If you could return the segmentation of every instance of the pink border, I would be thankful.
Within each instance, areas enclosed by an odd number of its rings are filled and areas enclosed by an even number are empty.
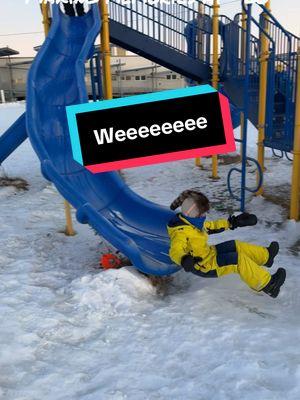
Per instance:
[[[213,146],[197,149],[188,150],[150,156],[134,158],[130,159],[85,166],[90,172],[95,173],[107,172],[117,170],[144,166],[153,164],[169,162],[192,158],[222,154],[235,151],[236,147],[234,137],[229,103],[228,99],[223,95],[219,93],[220,104],[221,108],[226,144],[222,145]]]
[[[227,97],[220,93],[219,94],[219,95],[221,110],[225,135],[226,141],[226,145],[228,145],[231,150],[225,151],[227,152],[231,152],[236,150],[236,146],[234,136],[233,127],[232,123],[230,106],[229,101]]]

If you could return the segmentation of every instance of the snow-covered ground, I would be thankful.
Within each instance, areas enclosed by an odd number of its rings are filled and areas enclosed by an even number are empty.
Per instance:
[[[287,281],[279,297],[275,300],[249,290],[235,275],[216,280],[205,280],[181,272],[174,275],[170,282],[154,287],[147,278],[130,268],[105,272],[97,269],[99,256],[105,246],[89,227],[75,223],[76,237],[67,237],[61,232],[64,227],[63,201],[56,191],[40,174],[38,161],[27,140],[4,164],[2,173],[27,180],[29,184],[29,191],[18,191],[12,187],[0,187],[0,399],[11,400],[170,400],[298,400],[300,396],[300,297],[299,293],[300,277],[299,249],[300,245],[300,225],[285,219],[286,209],[260,198],[253,198],[248,205],[248,210],[256,213],[260,221],[257,226],[215,236],[213,242],[236,238],[262,244],[278,239],[282,247],[272,271],[279,266],[287,267]],[[216,182],[210,180],[209,162],[206,158],[204,171],[194,167],[192,160],[128,170],[124,172],[128,184],[141,195],[162,204],[168,204],[183,188],[200,185],[212,200],[215,210],[210,213],[212,218],[226,215],[238,207],[228,197],[225,178],[230,166],[220,166],[220,180]],[[286,196],[291,168],[290,162],[271,158],[267,160],[266,184],[271,194]],[[6,129],[25,108],[22,104],[0,106],[0,134]],[[250,153],[254,151],[255,132],[252,128],[250,140]],[[254,183],[253,167],[249,166],[249,185]],[[235,177],[234,186],[239,186]]]

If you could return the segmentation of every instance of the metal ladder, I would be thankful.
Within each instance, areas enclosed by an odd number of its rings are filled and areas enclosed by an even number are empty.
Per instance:
[[[234,167],[230,169],[227,178],[227,185],[231,197],[240,202],[240,208],[242,212],[245,211],[246,201],[246,192],[255,193],[259,190],[263,183],[263,172],[260,165],[257,160],[247,155],[248,123],[250,101],[257,103],[257,96],[259,77],[259,62],[257,58],[259,46],[259,40],[251,34],[251,26],[253,22],[260,28],[260,27],[252,16],[252,5],[250,4],[244,8],[247,18],[247,22],[246,29],[240,28],[241,30],[240,44],[245,39],[245,49],[244,60],[241,51],[235,61],[239,64],[237,68],[230,68],[236,72],[236,76],[230,76],[233,78],[240,78],[243,83],[243,106],[241,110],[243,114],[242,135],[241,139],[235,139],[242,146],[241,159],[241,167]],[[247,185],[247,163],[249,162],[254,163],[258,173],[259,178],[256,187],[252,188]],[[241,175],[240,195],[235,193],[232,186],[232,179],[233,173],[237,173]]]

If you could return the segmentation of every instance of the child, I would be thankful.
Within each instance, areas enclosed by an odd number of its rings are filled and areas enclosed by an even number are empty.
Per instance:
[[[181,206],[181,211],[169,223],[167,228],[170,238],[170,258],[187,272],[191,272],[202,277],[220,277],[232,273],[238,273],[243,281],[251,288],[257,291],[262,291],[274,298],[278,296],[281,287],[285,281],[286,273],[285,269],[279,268],[275,274],[271,275],[263,266],[269,268],[273,265],[274,259],[280,250],[278,242],[273,242],[267,248],[235,240],[225,242],[215,245],[208,245],[208,235],[222,232],[227,229],[254,225],[258,222],[255,215],[246,213],[215,221],[206,221],[205,213],[210,209],[208,198],[196,188],[184,191],[169,207],[174,210]]]

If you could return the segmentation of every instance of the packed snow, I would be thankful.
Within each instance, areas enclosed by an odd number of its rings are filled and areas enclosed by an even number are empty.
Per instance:
[[[256,226],[213,236],[212,243],[234,238],[265,245],[276,239],[280,242],[281,250],[271,271],[280,266],[287,268],[287,280],[277,300],[250,290],[235,276],[207,280],[181,272],[155,286],[149,279],[131,267],[103,272],[98,268],[100,255],[110,247],[87,226],[75,223],[76,237],[67,237],[63,233],[65,223],[63,201],[53,186],[41,177],[39,163],[28,140],[2,165],[1,176],[25,179],[29,184],[28,190],[19,190],[12,186],[0,188],[0,319],[0,399],[7,400],[209,400],[298,400],[300,396],[300,320],[299,269],[300,225],[286,219],[287,210],[283,203],[254,197],[248,199],[247,209],[257,214],[260,223]],[[210,180],[210,159],[203,159],[204,169],[195,168],[193,160],[157,165],[124,171],[124,178],[136,192],[158,203],[168,205],[179,192],[187,187],[201,186],[211,199],[214,209],[210,214],[211,218],[226,216],[239,208],[229,197],[226,187],[226,176],[231,165],[220,165],[219,172],[221,179],[217,181]],[[292,164],[287,160],[276,159],[267,152],[266,186],[271,195],[287,196]],[[24,103],[0,105],[0,134],[24,111]],[[255,152],[256,130],[251,127],[249,153]],[[252,164],[248,166],[249,186],[254,185],[256,175]],[[239,177],[234,176],[233,187],[238,191]]]

